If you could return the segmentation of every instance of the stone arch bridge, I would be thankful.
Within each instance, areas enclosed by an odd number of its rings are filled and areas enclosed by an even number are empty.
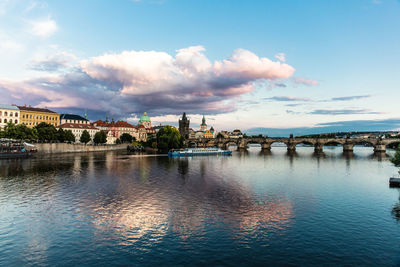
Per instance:
[[[251,137],[247,138],[230,138],[202,139],[190,139],[186,141],[186,146],[193,147],[219,147],[223,149],[228,149],[229,146],[233,145],[237,146],[238,150],[246,150],[249,144],[260,144],[262,150],[270,150],[273,143],[282,143],[286,145],[288,151],[295,151],[297,145],[302,144],[314,146],[315,152],[322,152],[325,145],[341,145],[344,152],[352,152],[355,145],[362,144],[368,144],[374,147],[374,152],[385,152],[388,145],[400,145],[400,138],[395,139],[367,138],[292,138],[294,137],[286,138]]]

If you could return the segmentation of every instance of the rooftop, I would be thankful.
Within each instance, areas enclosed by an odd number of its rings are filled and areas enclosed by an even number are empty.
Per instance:
[[[65,123],[57,127],[59,128],[76,129],[86,129],[97,130],[99,129],[94,126],[89,124],[67,123]]]
[[[76,120],[79,120],[88,121],[87,119],[79,115],[71,114],[61,114],[60,117],[60,119]]]
[[[0,104],[0,109],[6,109],[15,110],[19,110],[17,106],[10,105],[4,104]]]
[[[29,106],[18,106],[19,109],[25,111],[41,112],[48,113],[53,113],[57,114],[57,113],[46,108],[37,108]]]

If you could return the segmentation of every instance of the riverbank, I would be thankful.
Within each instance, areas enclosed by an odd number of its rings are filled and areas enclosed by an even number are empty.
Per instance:
[[[68,153],[85,152],[108,151],[122,150],[126,150],[127,146],[126,144],[110,145],[91,145],[77,144],[55,143],[39,143],[34,145],[38,150],[37,154],[49,154]]]

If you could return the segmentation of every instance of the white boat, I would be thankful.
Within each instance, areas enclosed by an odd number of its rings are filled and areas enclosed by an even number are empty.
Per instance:
[[[231,155],[233,151],[229,150],[223,150],[219,148],[185,148],[187,149],[179,150],[171,150],[168,154],[168,156],[173,157],[191,156],[202,155]]]

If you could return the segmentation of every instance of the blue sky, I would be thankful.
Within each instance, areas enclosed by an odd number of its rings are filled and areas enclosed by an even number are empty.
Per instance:
[[[86,110],[93,120],[107,116],[135,122],[142,112],[147,111],[155,123],[176,123],[178,116],[185,110],[196,126],[204,113],[208,119],[208,123],[218,129],[281,128],[318,127],[327,123],[350,121],[398,121],[398,104],[400,77],[400,2],[395,0],[309,1],[208,1],[134,0],[104,1],[14,1],[0,0],[0,102],[44,106],[57,110],[82,113]],[[388,128],[399,129],[399,124],[394,124]],[[359,123],[355,123],[354,128],[360,128]]]

